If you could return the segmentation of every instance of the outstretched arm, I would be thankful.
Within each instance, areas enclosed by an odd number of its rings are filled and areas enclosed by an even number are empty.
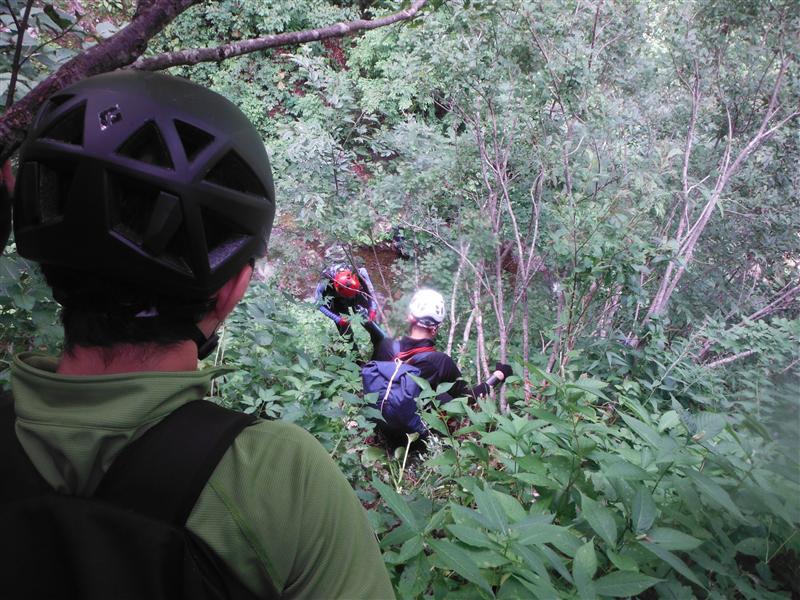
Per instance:
[[[366,268],[362,267],[358,269],[358,274],[365,284],[366,290],[365,294],[368,300],[368,319],[371,321],[375,321],[377,316],[377,311],[378,305],[374,287],[372,283]]]
[[[479,397],[487,395],[492,388],[501,385],[507,376],[513,374],[512,368],[508,365],[497,362],[495,370],[491,376],[485,381],[471,388],[462,378],[461,372],[453,361],[450,366],[450,372],[448,377],[443,381],[453,381],[452,377],[456,374],[454,384],[447,393],[451,398],[466,397],[474,401]]]

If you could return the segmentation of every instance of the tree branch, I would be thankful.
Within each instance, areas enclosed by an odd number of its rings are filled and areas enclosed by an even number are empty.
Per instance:
[[[20,23],[12,12],[10,4],[6,3],[8,7],[17,28],[17,40],[12,65],[11,74],[5,106],[6,109],[12,105],[13,101],[18,77],[21,66],[21,54],[25,33],[27,29],[30,14],[33,4],[33,0],[28,0]]]
[[[748,357],[758,352],[759,351],[754,349],[750,349],[727,357],[722,358],[706,364],[705,367],[710,369],[725,365],[740,359]]]
[[[143,53],[149,41],[177,16],[202,0],[151,0],[145,9],[141,10],[128,25],[112,36],[97,45],[75,57],[45,79],[21,99],[10,107],[0,118],[0,162],[4,162],[22,142],[38,107],[52,94],[75,82],[95,74],[111,71],[130,64]]]
[[[370,20],[360,19],[315,29],[277,34],[225,44],[217,47],[188,49],[164,53],[151,57],[141,58],[133,64],[133,68],[143,70],[159,70],[180,65],[193,65],[203,62],[215,62],[242,55],[271,48],[294,45],[327,39],[349,36],[359,32],[371,30],[414,18],[425,5],[428,0],[416,0],[409,8],[380,18]]]

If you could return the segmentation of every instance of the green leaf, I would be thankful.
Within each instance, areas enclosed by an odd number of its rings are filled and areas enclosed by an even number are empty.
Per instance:
[[[744,539],[737,544],[736,547],[737,552],[766,560],[766,556],[768,555],[768,540],[764,538],[749,537]]]
[[[626,480],[642,480],[651,479],[652,475],[640,467],[624,460],[610,464],[601,471],[607,477],[615,477]]]
[[[582,514],[594,531],[605,541],[613,547],[616,543],[617,533],[617,529],[612,512],[609,509],[581,493],[582,503],[581,501]]]
[[[397,591],[403,600],[408,599],[410,600],[418,598],[424,593],[428,586],[432,573],[427,557],[422,553],[404,565],[402,574],[397,587]]]
[[[485,491],[476,487],[474,491],[474,495],[477,506],[478,512],[485,517],[490,524],[492,529],[500,531],[507,532],[508,528],[508,523],[505,514],[499,501],[488,486]]]
[[[610,549],[606,549],[606,554],[610,560],[618,569],[626,571],[638,571],[639,569],[638,563],[631,556],[617,554],[617,553]]]
[[[497,548],[498,544],[492,541],[486,533],[478,529],[464,525],[454,524],[446,525],[447,530],[451,532],[457,539],[466,544],[477,547],[490,548]]]
[[[703,542],[698,539],[680,531],[669,528],[654,528],[647,534],[647,540],[652,542],[667,550],[690,551],[700,546]]]
[[[725,417],[717,413],[703,412],[695,416],[696,433],[691,438],[697,442],[711,439],[718,435],[725,427],[727,424]]]
[[[397,558],[397,563],[405,563],[422,552],[424,549],[422,537],[423,536],[417,535],[406,541],[402,546]]]
[[[604,400],[610,401],[608,397],[599,390],[603,389],[608,386],[608,383],[595,379],[581,379],[567,384],[563,387],[568,388],[575,388],[587,392]]]
[[[441,540],[431,539],[428,543],[431,548],[442,563],[448,568],[454,571],[468,581],[469,581],[491,594],[491,587],[483,575],[475,562],[469,554],[455,544],[447,540]]]
[[[663,580],[638,573],[627,571],[616,571],[598,579],[594,582],[597,593],[602,596],[623,597],[635,596]]]
[[[596,594],[592,580],[596,572],[598,564],[594,546],[594,542],[591,540],[580,547],[576,553],[573,561],[572,570],[574,582],[578,589],[579,594],[582,600],[592,599],[596,597]]]
[[[372,482],[373,486],[377,489],[383,499],[392,511],[410,528],[416,533],[421,533],[422,529],[417,521],[410,508],[402,496],[393,489],[381,482],[374,476]]]
[[[640,541],[640,545],[671,566],[674,570],[693,583],[705,589],[705,587],[691,570],[681,559],[665,549],[655,544]]]
[[[656,430],[635,418],[623,413],[619,413],[627,425],[638,435],[654,448],[659,448],[661,444],[661,437]]]
[[[645,487],[639,487],[633,499],[631,519],[635,532],[640,533],[648,531],[655,520],[657,513],[657,509],[650,492]]]
[[[693,469],[687,469],[686,474],[694,483],[701,495],[709,499],[715,504],[725,509],[742,521],[747,521],[734,503],[727,492],[719,485],[707,476]]]
[[[517,542],[527,546],[553,543],[565,532],[563,527],[537,522],[528,523],[527,521],[510,526],[510,532],[518,534]]]
[[[676,411],[670,410],[661,415],[658,426],[658,431],[662,432],[668,429],[670,429],[680,424],[680,418]]]

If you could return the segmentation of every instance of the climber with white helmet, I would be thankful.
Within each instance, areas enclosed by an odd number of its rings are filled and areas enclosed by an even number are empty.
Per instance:
[[[445,305],[443,296],[434,290],[425,288],[418,290],[411,299],[408,313],[409,333],[398,340],[385,338],[376,345],[371,361],[361,369],[365,393],[378,392],[376,407],[381,413],[385,423],[380,423],[379,427],[393,446],[395,441],[405,444],[405,433],[418,433],[424,438],[428,432],[417,412],[416,397],[420,392],[419,388],[407,374],[415,375],[425,379],[434,390],[442,383],[453,383],[450,389],[436,398],[442,403],[462,396],[474,400],[479,396],[486,395],[492,387],[499,385],[514,372],[509,365],[498,362],[492,375],[488,380],[472,388],[463,380],[461,372],[451,357],[435,349],[435,338],[445,317]]]

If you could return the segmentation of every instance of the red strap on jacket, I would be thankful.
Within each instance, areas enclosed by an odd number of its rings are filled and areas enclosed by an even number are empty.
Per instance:
[[[436,351],[435,347],[431,346],[424,347],[420,347],[414,348],[398,353],[395,358],[400,360],[405,361],[417,354],[431,352]]]

